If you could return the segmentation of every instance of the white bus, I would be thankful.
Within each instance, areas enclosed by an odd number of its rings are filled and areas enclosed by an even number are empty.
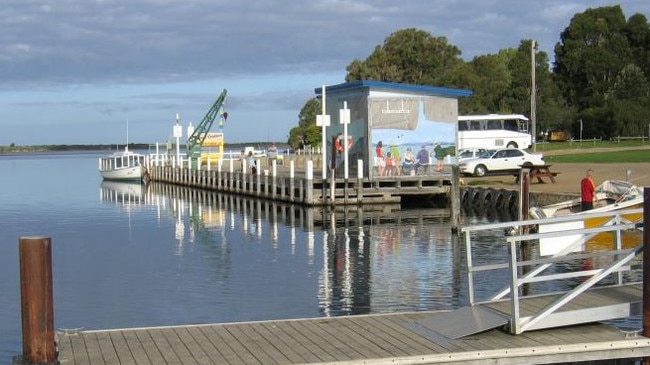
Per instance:
[[[456,150],[481,149],[514,148],[526,149],[532,145],[532,137],[529,131],[529,119],[523,115],[517,114],[489,114],[487,115],[478,115],[458,116],[458,121],[456,141]]]

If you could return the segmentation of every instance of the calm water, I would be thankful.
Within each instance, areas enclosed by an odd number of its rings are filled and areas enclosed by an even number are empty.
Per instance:
[[[450,309],[467,304],[464,253],[450,232],[448,209],[394,210],[390,207],[333,213],[157,184],[142,189],[139,185],[102,183],[97,171],[97,153],[69,153],[20,156],[0,156],[0,364],[11,363],[11,357],[22,352],[21,341],[18,242],[20,236],[43,235],[52,237],[53,248],[55,327],[96,329],[325,316],[404,311]],[[503,232],[496,232],[477,239],[483,244],[484,256],[504,256],[506,251],[494,243]]]

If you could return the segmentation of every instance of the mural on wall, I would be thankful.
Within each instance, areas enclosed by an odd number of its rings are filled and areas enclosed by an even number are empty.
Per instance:
[[[436,160],[436,153],[445,155],[449,154],[455,142],[457,119],[457,100],[452,98],[432,97],[406,97],[404,98],[378,98],[369,100],[369,109],[370,137],[373,154],[372,165],[374,169],[374,174],[384,175],[390,171],[390,165],[406,167],[408,173],[409,161],[405,161],[405,156],[412,156],[416,163],[430,163]]]
[[[331,116],[331,124],[327,131],[328,135],[327,142],[327,151],[335,151],[335,159],[333,160],[337,175],[342,176],[343,154],[343,126],[340,122],[339,114],[345,103],[350,111],[350,122],[347,129],[349,139],[348,144],[348,155],[349,171],[356,171],[358,160],[367,161],[368,156],[367,151],[367,143],[366,122],[368,118],[366,105],[367,101],[367,97],[357,96],[351,97],[338,96],[327,99],[326,108],[326,113]],[[332,163],[332,153],[328,158],[331,166]]]

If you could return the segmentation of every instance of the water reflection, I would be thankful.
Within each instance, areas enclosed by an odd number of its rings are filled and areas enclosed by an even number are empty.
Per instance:
[[[158,183],[153,183],[146,186],[121,183],[102,183],[100,197],[103,202],[115,204],[128,212],[139,207],[156,211],[159,218],[175,221],[175,255],[182,256],[189,245],[198,245],[211,252],[209,256],[219,273],[218,280],[228,280],[230,271],[238,259],[232,257],[232,245],[247,242],[270,245],[270,257],[251,257],[250,260],[271,261],[278,260],[288,245],[289,255],[295,255],[298,248],[305,249],[307,265],[316,265],[318,278],[317,298],[320,315],[325,316],[401,311],[456,308],[466,300],[462,282],[463,268],[460,248],[450,230],[448,209],[401,210],[399,206],[341,207],[304,207]]]
[[[208,280],[200,287],[193,286],[183,291],[194,294],[198,290],[209,299],[218,298],[228,308],[250,305],[249,311],[240,318],[227,313],[226,321],[317,316],[333,316],[373,313],[452,309],[469,304],[469,292],[478,301],[486,300],[509,286],[508,249],[503,228],[473,232],[472,265],[501,265],[497,270],[474,272],[470,291],[465,255],[465,247],[451,231],[449,209],[424,209],[404,210],[397,206],[329,207],[305,207],[158,183],[144,187],[101,185],[102,201],[118,205],[127,215],[138,209],[155,211],[160,225],[173,221],[175,246],[173,254],[181,260],[193,258],[192,264],[209,273]],[[531,295],[570,289],[580,284],[583,278],[573,276],[551,283],[532,283],[521,286],[521,295]],[[545,274],[561,276],[568,272],[608,264],[567,257],[565,261],[546,269]],[[537,243],[519,245],[522,260],[528,262],[542,258]],[[475,225],[507,218],[484,215],[479,217],[463,216],[464,225]],[[212,321],[224,321],[222,317],[208,317]],[[198,280],[194,276],[185,280]],[[521,270],[531,270],[523,265]]]

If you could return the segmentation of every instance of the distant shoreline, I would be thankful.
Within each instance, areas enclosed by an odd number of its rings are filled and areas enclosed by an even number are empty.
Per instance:
[[[102,144],[98,145],[44,145],[22,146],[0,146],[0,154],[13,153],[47,152],[74,151],[92,151],[105,150],[109,151],[118,148],[118,145],[105,145]],[[129,144],[129,149],[148,149],[150,145],[146,144]]]
[[[113,151],[124,148],[125,144],[90,144],[86,145],[74,144],[69,145],[30,145],[22,146],[16,145],[0,146],[0,154],[17,153],[46,152],[79,151]],[[273,144],[280,146],[286,145],[286,143],[276,142],[256,142],[252,143],[234,143],[225,145],[223,149],[242,149],[246,146],[253,146],[257,148],[264,149]],[[142,143],[129,143],[127,147],[131,150],[150,150],[156,144]],[[165,144],[161,144],[162,149],[164,145]],[[184,148],[186,146],[180,145]]]

